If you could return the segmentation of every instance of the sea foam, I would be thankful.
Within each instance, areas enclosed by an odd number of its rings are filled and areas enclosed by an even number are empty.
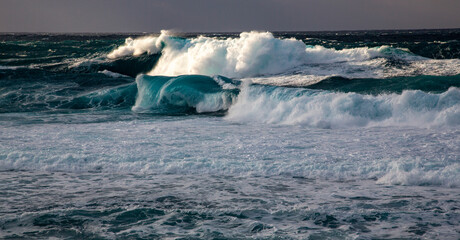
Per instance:
[[[79,172],[138,173],[149,175],[160,174],[234,176],[297,176],[314,179],[347,180],[359,180],[372,179],[379,184],[402,185],[437,185],[451,187],[460,187],[458,176],[460,169],[458,163],[459,130],[455,128],[427,129],[392,127],[326,130],[297,126],[273,126],[255,123],[243,124],[231,124],[220,119],[204,117],[160,117],[140,119],[133,121],[106,121],[90,123],[67,123],[30,124],[21,128],[5,125],[2,129],[7,139],[0,149],[0,170],[18,170]]]
[[[165,30],[158,36],[143,37],[138,39],[127,38],[123,45],[108,54],[109,59],[135,55],[161,53],[162,55],[154,69],[150,71],[149,75],[161,75],[174,76],[188,74],[219,75],[240,78],[278,74],[301,67],[306,64],[322,64],[329,63],[363,61],[379,57],[390,57],[411,60],[418,60],[425,59],[400,49],[396,49],[386,46],[370,48],[366,47],[340,50],[330,49],[320,46],[305,45],[302,41],[292,38],[285,39],[275,38],[271,32],[242,32],[238,38],[219,39],[201,36],[190,39],[185,39],[172,36]]]
[[[364,127],[369,126],[416,126],[421,127],[444,126],[460,126],[460,89],[452,87],[446,92],[439,94],[428,93],[417,90],[405,91],[400,94],[365,95],[354,93],[342,93],[323,91],[252,85],[243,88],[235,104],[230,107],[226,118],[233,121],[246,122],[257,122],[279,124],[298,124],[322,128]]]

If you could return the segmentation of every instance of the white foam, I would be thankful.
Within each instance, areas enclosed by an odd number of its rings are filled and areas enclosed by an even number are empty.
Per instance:
[[[242,32],[238,38],[221,39],[202,36],[190,39],[185,39],[172,36],[166,31],[162,31],[161,35],[134,39],[128,38],[125,44],[109,54],[108,58],[114,58],[126,56],[157,53],[161,51],[162,55],[155,68],[148,75],[162,75],[173,76],[189,74],[220,75],[237,78],[261,77],[256,81],[263,82],[266,76],[296,74],[309,77],[296,80],[294,84],[305,85],[313,78],[319,80],[332,76],[380,78],[385,77],[421,74],[442,75],[451,75],[460,73],[460,60],[432,60],[415,55],[406,50],[383,46],[371,48],[366,47],[338,50],[317,46],[305,45],[302,41],[294,39],[276,39],[271,32]],[[387,62],[389,58],[405,61],[405,65],[397,67],[388,66]],[[271,84],[286,85],[284,81],[270,81]]]
[[[441,94],[433,94],[420,91],[405,91],[401,94],[383,94],[378,96],[364,95],[353,93],[339,93],[275,87],[248,86],[243,88],[235,104],[230,107],[227,118],[232,121],[247,122],[256,122],[280,124],[299,124],[322,128],[332,128],[378,126],[415,126],[422,127],[445,126],[460,126],[460,89],[453,87]]]
[[[124,45],[119,47],[107,55],[107,57],[112,59],[127,56],[135,56],[140,55],[144,53],[152,54],[157,53],[161,50],[163,46],[163,42],[167,42],[170,37],[168,31],[162,30],[160,37],[155,37],[151,36],[136,38],[138,39],[127,38]]]
[[[437,165],[424,162],[419,159],[412,161],[404,161],[400,159],[399,160],[391,162],[386,174],[378,179],[377,183],[383,184],[396,185],[436,185],[452,187],[456,187],[460,186],[460,178],[457,177],[460,175],[460,164],[456,163],[445,166],[435,166]]]
[[[82,67],[85,68],[90,68],[92,65],[96,65],[110,61],[103,56],[99,54],[92,54],[92,55],[84,57],[72,59],[65,60],[64,63],[68,64],[69,68],[78,68]]]
[[[301,65],[306,61],[305,48],[303,42],[293,39],[285,39],[283,40],[274,38],[272,34],[267,32],[245,32],[240,34],[239,38],[222,40],[203,36],[193,39],[188,42],[181,48],[175,48],[167,44],[157,65],[150,73],[152,75],[173,75],[189,74],[222,75],[232,77],[242,77],[259,75],[264,74],[274,74],[281,73],[293,67]]]
[[[383,56],[382,52],[390,47],[385,46],[374,48],[369,48],[365,47],[361,48],[347,49],[340,50],[330,49],[320,46],[308,46],[305,51],[308,63],[333,63],[337,62],[358,61],[363,61],[368,60],[374,58]]]
[[[15,70],[19,68],[22,68],[22,66],[4,66],[0,65],[0,70]]]
[[[88,123],[58,123],[54,115],[41,115],[38,123],[22,125],[21,129],[14,124],[1,124],[0,170],[17,169],[73,172],[98,171],[113,173],[176,174],[250,176],[299,176],[316,179],[327,178],[333,180],[366,180],[373,179],[380,184],[403,185],[437,185],[453,187],[460,187],[458,178],[460,169],[458,161],[460,141],[458,128],[435,128],[427,129],[400,127],[360,128],[327,130],[307,127],[250,123],[233,124],[220,118],[201,116],[144,118],[128,121],[92,121]],[[15,120],[28,115],[27,113],[10,114]],[[79,113],[78,119],[92,116]]]
[[[97,73],[101,73],[103,74],[111,77],[114,78],[128,77],[128,76],[118,73],[113,72],[106,70],[102,70],[104,71],[100,71]]]
[[[23,68],[27,68],[32,69],[36,68],[36,66],[32,64],[33,65],[30,65],[26,66],[28,65],[16,66],[4,66],[0,65],[0,70],[15,70]]]

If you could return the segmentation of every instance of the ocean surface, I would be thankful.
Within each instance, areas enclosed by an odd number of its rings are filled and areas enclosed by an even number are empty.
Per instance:
[[[154,34],[38,34],[0,33],[0,239],[460,239],[460,29],[449,30],[306,32],[180,33],[165,31]]]

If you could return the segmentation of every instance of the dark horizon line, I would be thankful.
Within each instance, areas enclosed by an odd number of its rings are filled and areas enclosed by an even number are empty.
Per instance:
[[[279,30],[272,31],[268,30],[256,30],[234,31],[221,31],[223,32],[215,31],[208,31],[184,32],[172,30],[173,33],[184,34],[194,34],[207,33],[230,34],[237,34],[243,32],[248,32],[252,31],[261,32],[284,33],[310,33],[333,32],[372,32],[383,31],[381,32],[388,31],[424,31],[447,30],[460,30],[460,27],[456,28],[417,28],[409,29],[411,28],[404,29],[406,28],[398,29],[372,29],[338,30],[303,30],[299,31],[295,30],[289,30],[285,31]],[[0,34],[108,34],[106,35],[115,34],[158,34],[163,30],[156,32],[98,32],[94,31],[86,32],[34,32],[30,31],[14,32],[6,32],[0,31]]]

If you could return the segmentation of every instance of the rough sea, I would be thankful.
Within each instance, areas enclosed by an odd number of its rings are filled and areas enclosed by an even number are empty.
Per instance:
[[[38,34],[0,33],[0,239],[460,239],[460,29],[449,30],[306,32],[180,33],[165,31],[155,34]]]

